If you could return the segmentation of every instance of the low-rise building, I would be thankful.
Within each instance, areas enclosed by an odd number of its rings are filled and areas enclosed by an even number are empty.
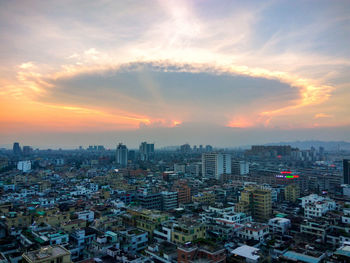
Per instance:
[[[300,224],[300,232],[310,236],[314,237],[318,239],[322,242],[324,242],[326,237],[327,231],[328,231],[330,227],[328,223],[321,220],[315,220],[309,219],[311,220],[304,220],[304,222]]]
[[[135,228],[136,229],[132,229],[123,231],[119,231],[118,233],[120,236],[120,248],[125,252],[132,254],[134,254],[139,251],[143,250],[147,247],[148,239],[148,233]]]
[[[71,255],[69,251],[63,247],[58,245],[56,246],[52,246],[42,247],[41,249],[24,253],[22,256],[25,262],[30,263],[50,263],[54,262],[59,263],[71,263]]]
[[[251,240],[262,241],[268,236],[269,232],[269,227],[267,224],[255,223],[246,223],[242,228],[238,230],[238,236],[246,240]]]
[[[286,234],[291,226],[291,222],[290,219],[277,217],[269,220],[268,224],[269,226],[270,233],[276,234],[281,236]]]
[[[194,220],[182,220],[177,223],[174,223],[172,227],[172,242],[183,244],[202,238],[205,238],[205,233],[206,231],[205,224],[198,222]]]

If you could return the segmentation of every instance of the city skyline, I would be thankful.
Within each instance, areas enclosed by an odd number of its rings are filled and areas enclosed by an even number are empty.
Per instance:
[[[10,145],[15,141],[40,147],[64,148],[92,144],[115,145],[120,141],[134,148],[143,140],[156,142],[159,146],[178,145],[188,142],[195,144],[210,144],[218,147],[300,140],[350,140],[350,123],[348,102],[350,98],[350,55],[348,47],[350,40],[350,3],[346,1],[244,1],[183,1],[121,2],[109,1],[87,2],[63,1],[59,3],[34,1],[10,1],[0,3],[0,52],[1,65],[0,70],[0,145]]]

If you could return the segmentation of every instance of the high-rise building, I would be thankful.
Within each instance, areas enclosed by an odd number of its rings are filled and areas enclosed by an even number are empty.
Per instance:
[[[202,176],[206,178],[211,178],[220,179],[222,175],[227,174],[231,174],[231,155],[229,154],[212,152],[210,153],[203,153],[202,156]]]
[[[140,151],[140,157],[142,161],[146,161],[151,160],[154,154],[154,143],[152,144],[146,142],[142,142],[140,145],[139,149]]]
[[[105,149],[103,145],[98,145],[97,148],[98,151],[104,151]]]
[[[186,144],[180,146],[180,149],[181,153],[190,153],[191,151],[191,146],[190,145],[186,143]]]
[[[294,184],[290,184],[285,187],[284,192],[285,200],[289,202],[295,203],[298,199],[300,196],[300,187],[298,185]]]
[[[348,159],[344,159],[343,162],[343,170],[344,180],[344,184],[350,184],[350,160]]]
[[[127,166],[128,158],[128,150],[126,146],[121,143],[118,144],[116,151],[116,163],[120,165],[121,167],[125,167]]]
[[[30,155],[32,153],[33,149],[29,146],[23,146],[23,155],[26,156]]]
[[[210,145],[206,145],[205,147],[205,151],[208,152],[209,152],[213,151],[213,147]]]
[[[235,175],[245,175],[249,174],[249,163],[245,161],[233,161],[232,159],[231,164],[231,173]]]
[[[22,151],[21,152],[21,148],[18,142],[15,142],[13,145],[13,154],[16,155],[21,155]]]
[[[267,221],[271,217],[272,209],[272,204],[271,191],[266,189],[262,189],[261,187],[254,185],[248,185],[241,193],[241,197],[239,203],[236,204],[235,211],[238,212],[243,212],[251,215],[254,220],[261,221]]]
[[[129,150],[128,153],[128,160],[131,160],[132,162],[135,161],[136,157],[136,155],[135,150]]]
[[[174,183],[172,190],[177,192],[178,196],[178,203],[181,204],[186,204],[191,202],[191,189],[189,185],[188,184],[187,180],[179,180]]]

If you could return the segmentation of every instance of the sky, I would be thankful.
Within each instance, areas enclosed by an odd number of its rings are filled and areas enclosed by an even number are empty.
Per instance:
[[[11,145],[14,141],[37,147],[54,147],[73,148],[80,145],[103,144],[113,148],[119,141],[135,148],[141,141],[148,140],[156,143],[156,147],[186,143],[195,144],[210,144],[221,147],[295,140],[350,140],[350,0],[294,0],[240,1],[174,0],[120,1],[106,0],[94,1],[80,0],[43,1],[0,1],[0,145]]]

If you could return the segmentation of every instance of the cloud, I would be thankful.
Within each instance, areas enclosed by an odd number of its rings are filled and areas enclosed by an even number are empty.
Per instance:
[[[316,119],[321,118],[330,118],[334,117],[330,114],[320,113],[316,114],[315,114],[314,118]]]
[[[15,0],[0,3],[0,28],[7,28],[0,35],[0,58],[3,62],[0,66],[0,101],[9,101],[20,108],[26,106],[34,111],[32,119],[22,111],[23,116],[15,116],[25,121],[25,117],[43,124],[37,113],[47,111],[55,117],[60,111],[71,112],[77,118],[66,126],[72,130],[75,126],[102,129],[98,120],[84,116],[90,114],[96,119],[101,118],[106,129],[157,127],[183,126],[185,122],[209,121],[214,125],[237,127],[260,127],[297,129],[302,127],[348,125],[348,115],[350,54],[347,45],[350,34],[348,25],[350,6],[348,1],[329,2],[320,0],[317,6],[303,1],[284,2],[272,1],[249,1],[238,3],[230,1],[211,2],[183,1],[130,1],[126,2],[112,1],[75,3],[63,0],[59,5],[34,1],[29,6]],[[95,123],[95,127],[79,122],[82,115],[84,120]],[[325,112],[333,117],[319,117]],[[0,121],[10,121],[5,115]],[[57,128],[50,120],[47,124]],[[60,123],[64,127],[64,117]],[[18,100],[25,102],[17,105]]]
[[[237,115],[250,115],[253,125],[264,120],[260,117],[260,111],[275,110],[295,103],[300,98],[298,89],[275,80],[235,74],[204,66],[196,68],[190,65],[154,63],[131,63],[121,66],[117,69],[112,69],[75,75],[71,77],[65,77],[48,80],[54,87],[38,98],[42,102],[67,103],[73,105],[93,106],[103,108],[107,111],[112,112],[116,109],[120,109],[137,114],[145,114],[152,120],[162,119],[170,123],[175,120],[178,122],[198,120],[203,122],[209,118],[215,123],[224,125]]]
[[[22,69],[27,69],[35,67],[33,66],[35,65],[31,62],[25,62],[27,63],[23,63],[18,67]]]

